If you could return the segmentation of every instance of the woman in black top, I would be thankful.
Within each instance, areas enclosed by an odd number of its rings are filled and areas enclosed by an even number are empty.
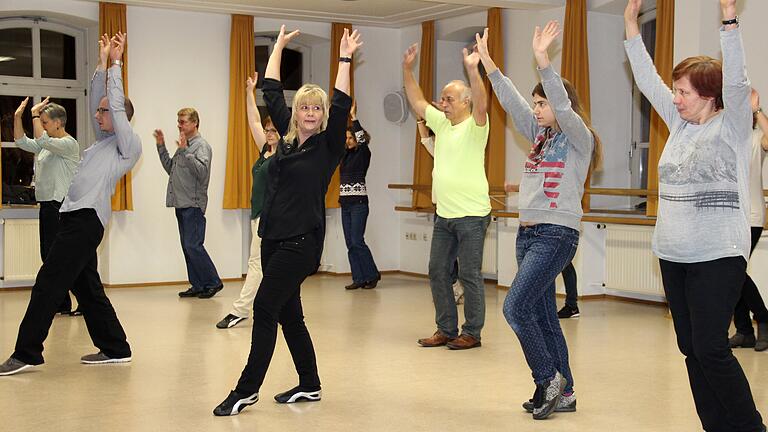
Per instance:
[[[380,277],[379,273],[370,250],[365,242],[364,237],[369,210],[367,191],[365,179],[370,165],[371,153],[369,148],[370,136],[362,127],[356,115],[356,104],[353,103],[351,110],[352,125],[346,129],[346,150],[340,165],[340,186],[339,203],[341,207],[342,224],[353,281],[353,283],[344,287],[348,290],[360,288],[368,289],[375,288]]]
[[[321,394],[315,354],[309,333],[304,322],[300,294],[301,283],[318,268],[324,239],[324,200],[329,181],[344,153],[346,124],[352,102],[349,96],[351,57],[362,43],[357,31],[345,31],[340,43],[340,56],[334,92],[329,110],[325,92],[313,83],[301,87],[294,98],[292,114],[286,104],[280,79],[281,52],[287,43],[300,34],[297,30],[286,35],[282,25],[268,62],[262,90],[269,114],[282,138],[268,170],[268,183],[259,226],[264,276],[254,302],[254,320],[249,358],[236,387],[214,411],[217,416],[236,415],[247,406],[257,402],[259,389],[263,381],[275,347],[278,322],[282,326],[284,337],[291,353],[299,378],[299,386],[274,396],[279,403],[320,400]]]

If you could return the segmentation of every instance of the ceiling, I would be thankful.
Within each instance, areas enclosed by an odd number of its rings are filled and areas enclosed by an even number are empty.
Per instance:
[[[445,18],[485,10],[490,7],[500,7],[510,9],[544,9],[563,6],[566,0],[401,0],[174,0],[111,0],[126,4],[209,12],[251,14],[257,16],[297,20],[349,22],[353,24],[396,28],[419,23],[426,20]],[[589,0],[605,2],[607,0]]]

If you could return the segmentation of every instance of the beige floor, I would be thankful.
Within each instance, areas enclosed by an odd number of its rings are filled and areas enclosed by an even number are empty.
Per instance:
[[[234,431],[504,431],[699,431],[682,358],[676,350],[672,326],[663,308],[605,300],[582,301],[582,318],[564,321],[578,397],[578,412],[558,414],[545,421],[534,421],[519,407],[532,393],[533,385],[517,340],[500,313],[505,292],[489,286],[486,292],[488,309],[482,348],[462,352],[417,347],[416,339],[431,334],[435,325],[427,280],[388,274],[376,290],[344,292],[345,277],[315,276],[306,283],[303,295],[307,321],[317,349],[324,394],[320,403],[285,406],[273,402],[272,395],[295,385],[296,379],[289,353],[281,339],[262,390],[262,400],[234,418],[216,418],[210,413],[235,384],[249,350],[251,320],[231,330],[217,330],[213,324],[227,313],[241,283],[230,283],[214,300],[178,299],[175,287],[113,289],[107,291],[117,309],[134,350],[134,362],[125,365],[87,366],[77,363],[80,355],[94,351],[81,318],[57,317],[45,346],[46,364],[27,373],[0,379],[0,431]],[[28,297],[29,292],[0,293],[0,355],[5,359],[11,352]],[[739,349],[738,356],[752,384],[758,407],[767,415],[768,354]]]

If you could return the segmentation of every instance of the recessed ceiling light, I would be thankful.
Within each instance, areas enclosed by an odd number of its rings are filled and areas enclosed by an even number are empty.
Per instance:
[[[3,62],[12,61],[16,59],[15,57],[5,56],[0,56],[0,62]]]

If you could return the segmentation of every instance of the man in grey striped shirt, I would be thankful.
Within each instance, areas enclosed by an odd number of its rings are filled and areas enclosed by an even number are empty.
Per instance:
[[[115,311],[104,291],[97,269],[97,250],[111,214],[111,195],[118,180],[136,164],[142,152],[140,138],[133,131],[129,122],[133,114],[132,104],[125,98],[121,73],[122,57],[126,40],[124,34],[119,33],[110,39],[104,34],[99,41],[101,61],[91,81],[90,90],[91,107],[97,106],[93,124],[98,141],[86,150],[61,208],[61,226],[47,259],[38,273],[26,313],[21,323],[14,353],[0,368],[0,375],[10,375],[43,363],[43,346],[56,311],[68,289],[72,287],[81,309],[90,335],[99,352],[83,356],[80,363],[87,364],[131,362],[131,349]],[[107,72],[107,63],[110,58],[111,64]]]
[[[179,292],[179,297],[211,298],[224,287],[214,264],[204,246],[206,221],[204,214],[207,206],[212,152],[211,147],[199,132],[199,113],[193,108],[183,108],[177,112],[177,125],[180,133],[175,154],[171,158],[165,145],[165,139],[162,130],[158,129],[154,131],[158,153],[163,167],[169,176],[165,206],[174,208],[178,224],[181,244],[191,286],[185,291]]]

